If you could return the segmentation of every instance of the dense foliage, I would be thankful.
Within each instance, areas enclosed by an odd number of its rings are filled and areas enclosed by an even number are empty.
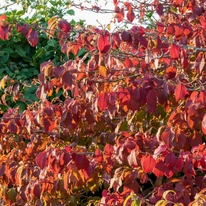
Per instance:
[[[120,3],[114,0],[115,21],[135,22],[137,17],[146,22],[156,12],[159,16],[159,20],[146,28],[135,24],[128,30],[116,30],[112,32],[107,29],[89,26],[64,19],[62,15],[47,16],[48,23],[41,21],[22,21],[13,17],[8,13],[0,15],[1,61],[1,108],[0,137],[0,200],[2,205],[73,205],[191,205],[205,205],[206,181],[205,177],[206,165],[206,148],[205,144],[206,126],[206,94],[205,90],[206,76],[206,8],[205,1],[168,0],[163,2],[156,0],[149,5],[132,2]],[[100,12],[102,8],[91,6],[96,12]],[[27,92],[27,88],[33,88],[32,92]]]

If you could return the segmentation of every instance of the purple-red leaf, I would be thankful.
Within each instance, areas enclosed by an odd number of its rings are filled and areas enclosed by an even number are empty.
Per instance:
[[[35,47],[37,44],[39,39],[39,35],[37,31],[32,29],[33,28],[30,28],[27,35],[26,36],[27,39],[29,43],[32,47]]]
[[[66,33],[70,32],[71,28],[71,27],[70,23],[65,20],[60,20],[59,23],[59,27],[61,31]]]
[[[68,71],[64,72],[64,74],[62,76],[62,80],[63,84],[65,84],[69,86],[72,86],[73,80],[72,74]]]
[[[147,102],[147,111],[150,113],[154,113],[156,111],[157,103],[157,94],[155,90],[150,90],[147,94],[146,100]]]
[[[47,155],[46,151],[42,151],[44,152],[41,152],[37,155],[35,161],[36,159],[36,164],[42,169],[46,166],[47,162]]]
[[[8,36],[10,28],[8,24],[7,26],[3,27],[5,26],[0,26],[0,38],[3,40],[8,40]]]
[[[75,162],[77,169],[80,169],[78,170],[82,169],[87,170],[87,169],[89,165],[89,161],[85,155],[80,154],[76,154],[75,158]]]
[[[29,25],[27,24],[17,24],[17,31],[21,33],[25,36],[28,34],[29,30]]]
[[[164,14],[163,10],[163,6],[160,2],[158,5],[157,3],[155,10],[156,8],[156,11],[160,17],[161,16]]]
[[[134,18],[135,18],[135,14],[133,10],[134,9],[130,9],[127,14],[127,18],[129,22],[133,22]]]

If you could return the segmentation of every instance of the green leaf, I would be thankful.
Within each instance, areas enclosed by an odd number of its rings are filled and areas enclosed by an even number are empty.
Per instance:
[[[48,46],[55,47],[57,42],[55,41],[57,40],[52,39],[48,41]]]
[[[5,48],[1,50],[4,51],[7,53],[13,53],[14,52],[13,49],[12,49],[8,47]]]
[[[16,14],[16,15],[21,16],[25,14],[25,11],[23,10],[19,10],[21,11],[17,11]]]
[[[141,204],[141,200],[137,197],[138,198],[134,200],[131,204],[131,206],[140,206]]]
[[[149,19],[153,16],[154,12],[152,11],[146,14],[146,15]]]
[[[27,57],[26,52],[24,51],[22,47],[18,46],[17,45],[15,51],[22,57]]]
[[[27,104],[25,102],[21,101],[16,101],[16,103],[14,107],[19,107],[20,109],[20,113],[21,113],[27,108]]]
[[[42,58],[46,52],[46,49],[42,47],[38,49],[33,57],[33,60],[36,61],[38,59]]]
[[[68,14],[72,16],[76,15],[75,14],[74,10],[72,9],[71,9],[67,11],[67,15]]]
[[[16,200],[16,198],[17,194],[15,189],[13,188],[12,188],[8,190],[7,195],[10,201],[11,200],[13,202],[17,201]]]
[[[128,203],[129,199],[134,199],[134,201],[132,203],[133,206],[140,206],[140,202],[141,203],[139,198],[136,194],[132,194],[130,195],[124,200],[123,205],[123,206],[127,206],[127,201]]]
[[[0,104],[0,113],[5,112],[7,112],[8,108],[6,105],[2,104]]]
[[[6,63],[8,60],[10,55],[8,54],[10,53],[6,53],[5,55],[1,57],[0,55],[0,60],[1,64]]]
[[[80,49],[78,53],[78,57],[82,57],[86,52],[87,51],[83,48],[81,49]]]

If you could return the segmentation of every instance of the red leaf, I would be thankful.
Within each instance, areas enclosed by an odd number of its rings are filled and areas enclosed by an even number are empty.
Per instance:
[[[206,170],[206,157],[204,156],[203,156],[200,161],[201,168],[204,170]]]
[[[167,68],[165,72],[165,76],[167,79],[171,79],[175,78],[176,74],[176,68],[173,66],[171,66]]]
[[[147,111],[150,113],[154,113],[156,111],[157,103],[157,94],[155,90],[150,90],[147,94],[146,100],[147,102]]]
[[[18,129],[17,125],[15,124],[11,121],[8,126],[8,130],[9,129],[11,133],[17,133]]]
[[[178,25],[174,25],[175,35],[177,38],[182,36],[184,32],[184,29],[182,25],[180,25],[176,24]]]
[[[115,14],[115,19],[117,19],[118,23],[124,20],[124,9],[123,7],[120,11],[120,9],[117,5],[117,7],[115,7],[115,11],[116,15]]]
[[[67,165],[71,160],[71,155],[67,152],[63,152],[65,153],[62,153],[59,159],[59,162],[60,166]]]
[[[183,69],[184,69],[188,68],[189,64],[188,55],[186,51],[185,50],[184,48],[182,51],[181,61]]]
[[[32,191],[34,195],[38,198],[40,198],[41,194],[41,189],[39,184],[35,184],[33,187]]]
[[[187,90],[186,86],[181,83],[179,83],[176,88],[175,91],[175,95],[176,101],[177,101],[181,100],[185,98],[185,96],[189,94]]]
[[[109,51],[110,47],[110,35],[109,33],[105,33],[105,34],[99,37],[98,40],[98,48],[101,53],[107,53]]]
[[[131,97],[131,95],[128,89],[124,88],[120,88],[118,92],[118,98],[121,103],[122,104],[126,104],[130,101]]]
[[[155,8],[158,15],[161,16],[164,14],[163,9],[164,9],[162,4],[160,3],[156,5],[156,8]]]
[[[7,26],[7,21],[6,23],[7,16],[4,14],[0,16],[0,26],[4,27]]]
[[[57,119],[55,120],[51,120],[47,117],[43,119],[43,123],[45,131],[46,132],[51,132],[55,129],[56,129],[57,124],[56,126]]]
[[[167,150],[167,146],[166,148],[165,143],[164,145],[160,144],[154,151],[154,155],[153,156],[155,159],[159,157],[158,156],[162,153],[163,153]]]
[[[164,164],[165,163],[161,160],[158,160],[154,168],[153,167],[153,172],[157,177],[161,177],[165,174],[166,174],[167,171],[168,173],[168,170]]]
[[[175,168],[177,172],[180,172],[182,169],[184,163],[182,158],[178,158],[176,161]]]
[[[199,72],[197,73],[201,73],[203,69],[205,66],[205,60],[203,52],[200,52],[197,56],[196,60],[195,61],[195,69]]]
[[[171,148],[172,147],[172,143],[175,136],[175,134],[171,127],[167,127],[166,130],[165,129],[161,135],[161,138],[162,140],[168,148]]]
[[[106,144],[104,148],[104,151],[105,155],[110,156],[112,156],[114,152],[114,149],[112,145],[108,144]]]
[[[205,114],[202,121],[202,131],[206,136],[206,114]]]
[[[133,22],[133,21],[135,17],[135,12],[134,14],[133,9],[132,9],[130,10],[129,10],[127,14],[127,18],[129,22]]]
[[[98,163],[102,163],[103,161],[103,155],[100,149],[98,147],[95,151],[95,158]]]
[[[183,171],[184,172],[186,176],[191,176],[195,175],[194,166],[193,168],[193,163],[191,162],[187,162],[184,164]]]
[[[98,98],[98,106],[101,111],[105,110],[108,106],[109,98],[108,94],[106,93],[101,93]]]
[[[35,47],[37,44],[39,39],[39,35],[37,31],[32,29],[33,28],[30,28],[28,33],[26,37],[29,43],[32,47]]]
[[[68,71],[64,72],[64,74],[62,76],[62,82],[67,85],[71,87],[73,83],[73,78],[72,74]]]
[[[146,173],[152,172],[153,168],[154,168],[156,163],[154,158],[150,155],[146,156],[148,155],[146,155],[142,157],[141,160],[141,164],[144,171]]]
[[[178,59],[180,56],[180,47],[174,44],[172,44],[170,48],[170,55],[172,59]]]
[[[36,156],[35,161],[36,159],[36,164],[42,169],[46,166],[47,162],[47,155],[46,151],[42,151],[44,152],[41,152]]]
[[[169,168],[171,170],[173,170],[176,164],[177,159],[174,153],[171,152],[169,153],[165,156],[165,163],[168,169]]]
[[[85,115],[87,121],[89,125],[93,124],[95,122],[94,115],[92,111],[93,110],[87,109]]]
[[[131,68],[133,65],[132,60],[131,62],[130,58],[126,57],[124,63],[124,64],[126,68]]]
[[[62,119],[62,124],[66,127],[70,127],[72,123],[72,116],[71,112],[67,111],[63,113],[62,116],[61,121]]]
[[[10,28],[8,25],[4,27],[2,26],[0,26],[0,38],[3,40],[8,40],[8,36]]]
[[[87,170],[88,166],[89,166],[89,162],[86,156],[81,154],[76,154],[75,158],[74,162],[75,161],[76,166],[78,170],[83,169]]]
[[[59,27],[61,31],[66,33],[70,32],[71,28],[71,27],[70,23],[65,20],[60,20],[59,23]]]
[[[199,20],[201,24],[203,27],[204,28],[206,28],[206,17],[205,17],[202,15]]]
[[[127,8],[127,10],[131,10],[132,8],[132,7],[131,3],[127,1],[128,2],[124,2],[124,4]]]

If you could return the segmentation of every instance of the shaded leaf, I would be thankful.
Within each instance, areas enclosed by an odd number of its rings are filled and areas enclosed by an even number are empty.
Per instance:
[[[157,105],[157,94],[155,90],[150,90],[147,94],[146,100],[147,102],[147,111],[150,113],[154,113],[156,111]]]

